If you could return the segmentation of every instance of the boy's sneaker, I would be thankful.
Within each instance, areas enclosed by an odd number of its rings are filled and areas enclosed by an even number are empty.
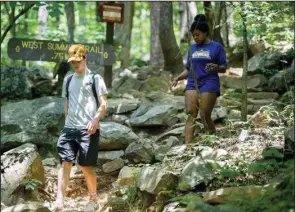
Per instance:
[[[54,210],[52,211],[57,212],[58,212],[62,211],[63,207],[63,200],[62,199],[58,199],[55,201]]]

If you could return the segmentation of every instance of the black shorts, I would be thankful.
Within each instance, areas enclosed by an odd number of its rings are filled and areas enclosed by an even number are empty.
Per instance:
[[[95,133],[91,135],[88,134],[86,129],[63,128],[60,136],[58,140],[57,146],[60,162],[65,161],[75,163],[78,152],[79,152],[78,164],[82,166],[95,166],[97,163],[98,154],[99,146],[99,140],[100,132],[98,128]]]

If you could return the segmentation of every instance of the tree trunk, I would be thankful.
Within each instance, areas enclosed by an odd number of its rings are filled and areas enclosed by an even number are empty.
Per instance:
[[[242,19],[243,37],[243,67],[242,86],[242,102],[241,111],[241,120],[243,121],[247,121],[247,77],[248,59],[247,51],[248,49],[247,35],[246,18],[245,11],[244,2],[241,2],[242,14]]]
[[[43,5],[39,7],[38,12],[38,20],[37,37],[39,39],[43,39],[44,37],[44,33],[46,32],[47,28],[47,24],[48,14],[47,5]]]
[[[188,36],[187,19],[187,15],[186,4],[187,2],[181,2],[180,11],[181,20],[180,25],[180,41],[183,42],[187,42]],[[197,14],[197,6],[195,2],[188,2],[189,5],[189,26],[193,23],[194,19],[194,18]]]
[[[123,2],[124,6],[124,20],[123,24],[115,24],[116,36],[118,40],[118,44],[123,46],[122,47],[121,57],[120,59],[121,63],[121,67],[127,68],[126,67],[130,66],[130,57],[131,41],[131,37],[133,24],[134,10],[134,2]]]
[[[161,45],[164,57],[164,69],[171,72],[171,73],[176,74],[182,72],[184,68],[182,55],[176,41],[175,35],[173,29],[172,3],[173,2],[160,2],[160,25],[159,32]]]
[[[70,42],[74,42],[74,38],[75,22],[74,6],[74,2],[66,2],[65,5],[65,9],[67,21],[68,33],[68,41]]]
[[[209,27],[209,38],[212,39],[214,38],[213,26],[214,24],[213,25],[214,18],[214,14],[212,10],[212,6],[210,1],[204,1],[204,6],[205,16],[206,16]]]
[[[227,17],[228,17],[227,7],[225,2],[221,2],[223,6],[223,10],[221,18],[223,24],[222,29],[223,40],[225,41],[225,46],[228,47],[230,46],[229,39],[229,29]]]
[[[221,20],[223,8],[223,2],[215,2],[215,13],[214,17],[215,19],[213,27],[213,38],[216,42],[217,41],[223,45],[224,45],[223,38],[222,40],[221,33],[221,24],[222,24]]]
[[[150,21],[151,29],[150,48],[151,51],[150,56],[150,64],[154,66],[163,66],[164,64],[163,52],[161,46],[159,34],[160,20],[160,2],[150,2]]]

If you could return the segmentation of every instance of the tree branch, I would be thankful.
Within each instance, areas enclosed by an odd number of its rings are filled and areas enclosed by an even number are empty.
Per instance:
[[[1,37],[1,45],[3,41],[10,29],[14,26],[17,19],[24,14],[31,8],[36,4],[34,3],[31,4],[27,6],[22,10],[20,12],[11,22],[10,24],[5,30],[2,36]]]

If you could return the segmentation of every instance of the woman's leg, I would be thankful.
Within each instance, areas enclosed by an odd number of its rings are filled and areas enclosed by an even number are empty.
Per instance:
[[[203,122],[207,122],[205,123],[205,127],[207,127],[208,132],[211,134],[215,133],[216,130],[215,127],[214,123],[211,117],[211,114],[215,104],[217,98],[217,94],[212,92],[205,92],[200,94],[200,112]]]
[[[188,116],[185,127],[185,144],[191,142],[193,136],[194,128],[194,121],[197,116],[198,112],[198,95],[196,90],[186,90],[185,93],[185,105],[186,113]]]

